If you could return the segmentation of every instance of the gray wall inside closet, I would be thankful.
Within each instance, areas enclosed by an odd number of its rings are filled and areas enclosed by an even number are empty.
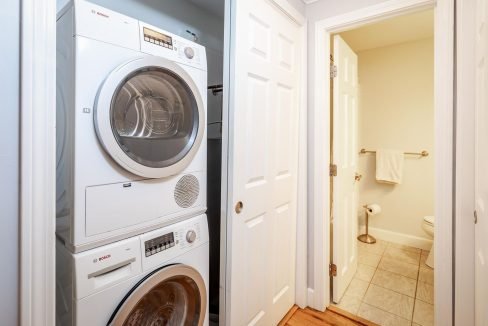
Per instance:
[[[19,245],[19,203],[19,115],[20,111],[19,94],[20,71],[19,67],[20,45],[20,0],[3,1],[0,7],[0,19],[2,23],[0,33],[0,42],[2,49],[2,60],[0,60],[0,70],[2,74],[2,81],[0,85],[0,96],[2,100],[0,126],[3,135],[0,139],[0,196],[0,247],[3,248],[2,255],[2,271],[0,281],[0,314],[1,318],[0,325],[18,325],[18,317]]]

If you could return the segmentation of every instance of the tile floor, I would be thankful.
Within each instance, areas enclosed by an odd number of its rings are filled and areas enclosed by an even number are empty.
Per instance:
[[[358,270],[340,302],[335,306],[378,324],[388,326],[400,326],[404,325],[413,326],[425,326],[434,325],[433,315],[434,293],[433,281],[434,277],[433,270],[425,264],[428,251],[378,240],[377,243],[369,245],[358,241]]]

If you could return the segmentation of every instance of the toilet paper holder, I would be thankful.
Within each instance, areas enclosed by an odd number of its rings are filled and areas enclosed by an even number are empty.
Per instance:
[[[365,210],[366,228],[366,233],[360,235],[356,238],[360,241],[368,244],[372,244],[376,243],[376,239],[373,236],[369,235],[369,231],[368,227],[369,222],[368,205],[363,205],[363,207]]]

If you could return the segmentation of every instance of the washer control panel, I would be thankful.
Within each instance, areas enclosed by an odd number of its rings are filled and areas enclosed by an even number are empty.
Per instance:
[[[203,214],[198,216],[174,223],[164,227],[139,235],[140,243],[139,249],[142,262],[142,270],[146,271],[161,265],[175,262],[174,259],[201,245],[209,242],[207,220],[206,215]]]
[[[193,230],[189,230],[188,232],[187,230],[186,238],[187,242],[192,243],[196,240],[197,236],[196,232]]]
[[[145,250],[145,256],[148,257],[155,254],[175,246],[175,239],[174,232],[171,232],[144,242]]]

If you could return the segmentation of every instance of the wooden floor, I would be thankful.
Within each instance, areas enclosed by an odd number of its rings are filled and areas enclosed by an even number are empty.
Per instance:
[[[375,326],[378,324],[375,324],[359,317],[353,315],[336,307],[330,307],[324,312],[319,311],[309,308],[301,309],[295,305],[282,320],[278,326],[325,326],[329,325],[334,326],[351,326],[355,325],[366,326]]]

